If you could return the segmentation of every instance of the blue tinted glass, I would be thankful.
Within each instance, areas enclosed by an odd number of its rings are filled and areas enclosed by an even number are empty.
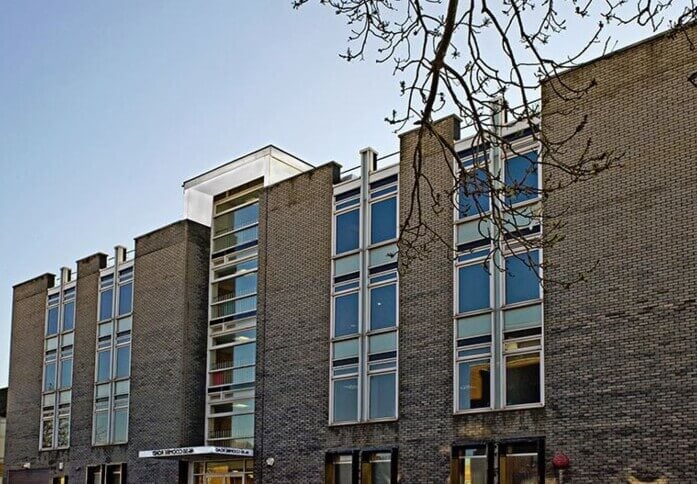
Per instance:
[[[46,335],[52,335],[58,333],[58,320],[59,312],[58,307],[54,307],[48,310]]]
[[[119,303],[118,314],[119,316],[127,314],[131,312],[132,308],[132,283],[127,284],[119,286]]]
[[[61,388],[69,388],[72,383],[72,358],[68,358],[61,361],[60,387]]]
[[[98,353],[97,370],[97,381],[106,381],[111,378],[110,369],[111,351],[102,351]]]
[[[334,422],[340,422],[353,421],[357,420],[357,406],[358,386],[357,379],[352,379],[340,380],[334,382],[333,408]]]
[[[71,302],[64,305],[63,326],[63,331],[69,331],[74,328],[75,306],[75,302]]]
[[[112,310],[113,288],[105,291],[101,292],[100,301],[100,305],[99,320],[101,321],[111,319],[112,315]]]
[[[478,214],[483,213],[489,210],[489,184],[488,182],[487,169],[479,168],[469,173],[464,184],[459,187],[458,207],[459,211],[459,217],[463,218]]]
[[[356,249],[359,247],[359,210],[354,210],[338,215],[336,218],[336,253],[338,254]]]
[[[510,256],[506,258],[506,304],[511,304],[528,300],[538,299],[540,296],[539,263],[539,251],[535,250],[518,256]]]
[[[459,312],[461,313],[489,307],[490,303],[489,290],[489,275],[483,264],[477,264],[460,268],[458,272],[459,280]]]
[[[376,375],[370,377],[370,418],[386,418],[395,416],[395,373]]]
[[[508,188],[512,190],[512,195],[506,195],[506,202],[513,204],[538,197],[538,155],[535,151],[525,155],[514,157],[505,161],[505,183]]]
[[[344,296],[336,297],[335,300],[335,325],[334,332],[336,337],[357,333],[358,331],[358,293],[353,293]]]
[[[56,387],[56,363],[46,363],[45,368],[44,391],[53,391]]]
[[[392,284],[371,289],[370,294],[370,318],[372,330],[396,326],[396,285]]]
[[[376,203],[371,204],[371,244],[393,239],[396,237],[396,196]]]
[[[128,376],[130,373],[130,346],[126,346],[117,348],[116,353],[116,373],[115,377],[118,378]]]
[[[255,364],[256,352],[256,343],[251,343],[247,344],[241,345],[234,347],[233,354],[233,363],[234,367],[247,366]]]

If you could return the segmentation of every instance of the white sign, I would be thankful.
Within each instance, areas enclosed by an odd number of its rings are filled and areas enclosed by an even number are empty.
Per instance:
[[[253,451],[249,449],[209,446],[198,446],[194,447],[170,448],[153,450],[139,451],[138,458],[173,458],[200,455],[221,455],[245,457],[253,457]]]

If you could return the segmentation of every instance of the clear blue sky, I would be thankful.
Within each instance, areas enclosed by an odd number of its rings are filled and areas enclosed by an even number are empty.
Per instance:
[[[298,12],[291,9],[290,0],[151,1],[55,1],[1,1],[0,7],[0,227],[0,386],[7,385],[12,285],[65,265],[71,267],[78,258],[100,251],[111,254],[114,244],[132,246],[134,237],[182,218],[182,181],[237,156],[272,142],[316,165],[331,160],[353,167],[360,148],[370,145],[385,155],[397,149],[397,139],[383,120],[399,102],[397,84],[388,65],[378,66],[371,62],[346,64],[336,54],[346,48],[347,30],[343,19],[314,4]]]

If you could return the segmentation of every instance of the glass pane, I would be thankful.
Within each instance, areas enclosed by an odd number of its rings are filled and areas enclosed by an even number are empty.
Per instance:
[[[511,309],[504,312],[504,330],[510,330],[519,329],[524,327],[537,326],[541,325],[542,317],[542,306],[538,304],[526,307]]]
[[[469,337],[491,333],[491,316],[490,312],[485,314],[465,318],[457,319],[457,337],[460,338],[470,338]]]
[[[55,350],[57,349],[58,343],[58,337],[53,337],[46,340],[46,351]]]
[[[107,412],[100,412],[95,415],[94,432],[94,438],[95,444],[106,444],[108,441],[108,416]]]
[[[349,463],[334,464],[334,475],[336,484],[352,484],[352,465]]]
[[[393,351],[396,349],[396,332],[390,332],[377,335],[370,336],[369,341],[369,353],[373,354],[377,353]]]
[[[336,230],[335,253],[338,254],[356,249],[359,247],[359,210],[353,210],[336,216]]]
[[[506,405],[514,405],[536,403],[540,402],[540,357],[539,353],[532,354],[506,357]]]
[[[72,332],[65,334],[62,337],[61,344],[63,347],[70,346],[74,344],[74,334],[75,333]]]
[[[255,366],[251,366],[233,370],[233,384],[238,384],[254,382],[255,378]]]
[[[246,414],[242,415],[236,415],[231,417],[232,421],[232,438],[246,438],[254,436],[254,414]]]
[[[537,459],[537,455],[502,455],[500,458],[500,484],[536,484],[540,482],[538,463]]]
[[[244,227],[258,222],[259,207],[258,202],[236,210],[214,218],[214,235],[217,235]]]
[[[53,447],[53,418],[41,421],[43,425],[42,438],[42,448]]]
[[[97,381],[106,381],[111,378],[110,369],[111,352],[109,350],[105,351],[98,352],[97,363]]]
[[[245,344],[234,347],[233,358],[233,365],[236,367],[242,366],[251,365],[255,364],[255,359],[256,343],[248,343],[250,344]]]
[[[111,319],[112,315],[112,309],[113,289],[109,289],[100,293],[100,305],[99,320],[101,321]]]
[[[127,317],[119,320],[118,319],[117,326],[117,332],[130,331],[132,327],[132,317]]]
[[[128,438],[128,414],[126,408],[123,408],[114,410],[114,417],[113,440],[115,442],[126,442]]]
[[[46,335],[52,335],[58,333],[58,329],[59,307],[53,307],[48,310],[47,320],[47,324]]]
[[[383,418],[395,416],[395,379],[396,375],[394,373],[375,375],[370,377],[370,418]]]
[[[112,324],[113,323],[109,322],[108,323],[104,323],[99,325],[98,331],[98,335],[100,338],[104,336],[108,336],[112,334]]]
[[[398,248],[396,244],[390,244],[374,249],[370,250],[369,257],[369,266],[372,267],[392,263],[397,261]]]
[[[53,391],[56,387],[56,363],[52,362],[45,365],[44,391]]]
[[[256,241],[258,238],[258,226],[255,225],[243,230],[225,235],[213,240],[213,251],[215,252],[250,242]]]
[[[539,263],[539,251],[535,250],[518,256],[510,256],[505,258],[506,274],[506,304],[511,304],[532,299],[536,299],[540,297]]]
[[[359,271],[360,267],[360,258],[359,254],[356,254],[344,257],[335,260],[335,276],[339,276],[354,273]]]
[[[488,173],[485,168],[478,168],[465,174],[465,182],[459,186],[458,195],[458,205],[459,217],[463,218],[483,213],[489,210],[489,191]]]
[[[391,484],[391,462],[389,461],[373,462],[371,464],[371,484]]]
[[[257,300],[257,295],[247,297],[217,304],[212,306],[211,309],[212,317],[217,318],[231,315],[244,313],[256,310]]]
[[[257,273],[253,272],[248,274],[218,282],[213,285],[213,302],[222,301],[238,297],[246,296],[257,292]]]
[[[63,326],[63,331],[69,331],[74,328],[75,308],[75,302],[70,302],[64,305]]]
[[[458,309],[460,313],[481,309],[488,308],[490,304],[489,287],[489,274],[483,264],[476,264],[474,265],[459,268],[458,272],[459,280],[459,304]]]
[[[132,295],[133,283],[122,285],[119,286],[119,302],[118,315],[121,316],[130,313],[132,310]]]
[[[480,241],[483,246],[487,246],[490,239],[491,229],[489,222],[486,218],[481,218],[470,221],[466,223],[458,224],[457,229],[457,244],[464,244],[476,241]]]
[[[72,366],[73,360],[71,358],[61,360],[60,388],[69,388],[72,383]]]
[[[396,326],[396,284],[385,285],[370,290],[370,326],[372,330],[392,327]]]
[[[462,362],[458,364],[459,380],[459,410],[465,410],[479,408],[488,408],[490,405],[490,365],[489,360],[477,360],[473,361]]]
[[[359,297],[357,292],[335,298],[335,319],[334,336],[336,337],[358,333],[359,304]]]
[[[538,197],[538,162],[537,164],[538,154],[535,152],[531,152],[525,155],[514,157],[505,161],[505,180],[506,188],[509,193],[506,197],[506,203],[513,204]]]
[[[397,207],[396,196],[376,203],[371,203],[371,244],[375,244],[384,241],[396,238],[396,205]]]
[[[488,484],[487,469],[488,466],[486,457],[463,457],[460,462],[460,468],[461,484]]]
[[[61,416],[58,421],[57,447],[64,447],[69,445],[69,416]]]
[[[255,256],[255,258],[233,265],[227,266],[223,268],[216,270],[214,274],[214,279],[218,279],[236,274],[241,273],[248,270],[256,269],[258,266],[258,260]]]
[[[358,339],[351,339],[351,340],[336,342],[334,345],[333,359],[338,360],[346,358],[357,357],[358,355]]]
[[[116,371],[115,378],[125,377],[130,374],[130,345],[126,346],[117,348],[116,353]]]
[[[358,386],[357,379],[353,378],[352,379],[340,380],[334,382],[333,407],[333,420],[337,422],[357,421],[357,406]]]

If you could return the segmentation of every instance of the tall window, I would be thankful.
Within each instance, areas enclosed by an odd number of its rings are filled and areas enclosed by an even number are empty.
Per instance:
[[[243,448],[254,448],[254,436],[256,333],[258,250],[259,192],[262,186],[258,180],[247,185],[215,197],[213,211],[212,250],[208,360],[206,439],[210,445]]]
[[[334,209],[334,244],[331,343],[331,403],[330,421],[335,424],[397,418],[397,350],[398,302],[397,247],[395,243],[397,235],[397,175],[376,179],[370,183],[368,200],[362,200],[360,187],[342,191],[335,196]]]
[[[132,310],[133,304],[133,264],[105,270],[100,277],[100,291],[96,351],[94,410],[93,429],[93,445],[119,444],[128,442],[128,431],[130,387]]]
[[[454,406],[456,412],[472,412],[498,408],[510,408],[541,405],[543,401],[542,368],[542,323],[541,250],[524,247],[508,234],[491,225],[487,212],[493,204],[506,216],[515,218],[516,236],[537,237],[540,230],[538,213],[539,201],[537,154],[531,151],[528,155],[510,157],[503,163],[503,168],[494,166],[492,160],[463,162],[463,168],[468,174],[465,178],[475,185],[481,180],[500,179],[497,173],[504,172],[504,182],[512,188],[506,191],[505,200],[501,200],[475,188],[461,187],[455,216],[458,254],[455,264],[455,377]],[[518,230],[525,227],[524,234]]]
[[[68,286],[62,281],[60,287],[50,292],[48,296],[44,346],[44,371],[42,391],[42,411],[40,441],[40,449],[68,448],[70,444],[70,428],[73,356],[75,317],[75,300],[76,290],[74,284]]]

